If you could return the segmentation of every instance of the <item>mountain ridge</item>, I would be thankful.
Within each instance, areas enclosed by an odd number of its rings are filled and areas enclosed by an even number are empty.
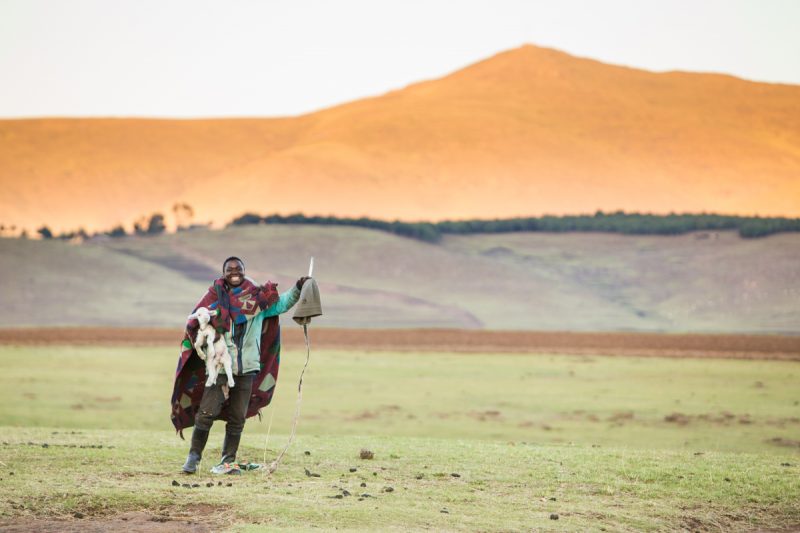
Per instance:
[[[0,121],[0,184],[3,188],[1,223],[33,228],[46,224],[57,230],[106,229],[156,211],[167,213],[176,202],[193,206],[197,220],[223,224],[247,211],[289,213],[296,212],[420,220],[512,217],[620,210],[659,213],[711,211],[747,215],[800,217],[800,86],[760,83],[717,73],[651,72],[574,56],[556,50],[524,45],[478,62],[437,79],[419,82],[387,93],[295,117],[208,119],[18,119]]]

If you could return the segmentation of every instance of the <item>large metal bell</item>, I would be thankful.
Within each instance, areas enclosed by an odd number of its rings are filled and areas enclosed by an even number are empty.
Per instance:
[[[319,289],[314,278],[310,278],[302,285],[301,293],[292,318],[300,325],[305,325],[310,323],[312,317],[322,316],[322,310]]]

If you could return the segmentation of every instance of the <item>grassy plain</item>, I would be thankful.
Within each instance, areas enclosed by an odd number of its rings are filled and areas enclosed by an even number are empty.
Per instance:
[[[219,273],[221,260],[234,253],[246,259],[248,274],[258,281],[273,280],[285,288],[307,270],[309,256],[315,256],[315,273],[324,297],[326,314],[317,325],[354,328],[478,328],[523,330],[800,333],[800,234],[782,234],[759,239],[743,239],[731,232],[689,234],[677,236],[634,236],[584,233],[566,234],[525,233],[492,235],[447,236],[440,244],[430,244],[374,230],[344,227],[260,225],[212,231],[197,230],[159,236],[101,240],[74,245],[59,241],[29,241],[0,238],[0,292],[5,298],[0,310],[0,324],[7,326],[67,325],[184,327],[182,320]]]
[[[106,520],[121,513],[143,511],[176,527],[192,513],[214,512],[205,518],[216,529],[255,531],[268,527],[287,529],[473,530],[611,530],[788,528],[800,524],[800,397],[796,385],[800,368],[796,362],[487,354],[431,354],[314,350],[305,383],[298,439],[290,449],[281,468],[271,479],[255,472],[208,487],[209,474],[188,478],[177,474],[188,445],[174,436],[168,417],[171,376],[177,356],[174,347],[1,347],[0,352],[0,514],[0,520],[65,519],[59,526],[81,528],[87,519]],[[295,400],[294,390],[304,353],[285,350],[276,398],[262,420],[250,419],[243,439],[242,457],[263,461],[268,420],[275,411],[266,457],[271,461],[286,439]],[[203,466],[210,467],[221,446],[222,427],[214,427]],[[375,451],[375,460],[359,460],[361,447]],[[200,484],[195,488],[173,487],[172,481]],[[321,477],[307,477],[305,468]]]

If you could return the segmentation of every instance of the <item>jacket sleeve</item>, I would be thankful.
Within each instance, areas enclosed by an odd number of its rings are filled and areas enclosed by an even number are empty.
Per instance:
[[[266,309],[265,309],[259,313],[262,318],[266,318],[276,316],[286,312],[293,306],[296,304],[299,299],[300,294],[300,290],[295,287],[291,287],[293,288],[281,294],[280,295],[278,301]]]

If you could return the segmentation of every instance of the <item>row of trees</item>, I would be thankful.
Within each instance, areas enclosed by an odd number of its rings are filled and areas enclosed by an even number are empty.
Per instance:
[[[98,232],[91,235],[82,228],[76,231],[63,232],[55,235],[47,225],[41,227],[37,230],[37,234],[43,239],[50,239],[71,240],[76,239],[85,240],[93,236],[103,235],[115,238],[123,237],[128,235],[125,229],[122,225],[118,225],[108,231]],[[134,223],[133,235],[148,236],[157,235],[163,233],[166,228],[163,215],[159,213],[155,213],[149,216],[142,217]]]
[[[229,225],[236,226],[258,224],[302,224],[350,226],[379,230],[432,243],[438,242],[444,234],[468,235],[472,234],[526,232],[598,232],[649,235],[674,235],[697,231],[737,230],[743,238],[758,238],[781,232],[800,232],[800,219],[772,217],[747,217],[706,214],[679,214],[659,215],[618,212],[608,213],[599,211],[593,215],[577,215],[530,217],[502,219],[480,219],[457,221],[443,221],[439,223],[387,221],[364,217],[354,218],[327,216],[307,216],[302,214],[261,216],[248,213],[234,219]],[[166,230],[164,214],[155,213],[141,218],[134,223],[132,235],[145,236],[159,235]],[[86,239],[91,236],[83,229],[56,235],[45,225],[36,231],[44,239]],[[110,230],[93,234],[116,238],[128,235],[124,227],[119,225]],[[174,209],[182,210],[184,222],[191,219],[191,208],[185,204],[179,206]],[[178,230],[188,229],[195,226],[178,224]]]
[[[649,235],[674,235],[697,231],[737,230],[742,237],[749,238],[761,237],[781,232],[800,232],[800,219],[747,217],[707,214],[679,214],[659,215],[618,212],[608,213],[599,211],[593,215],[575,215],[453,221],[444,221],[440,223],[387,221],[368,218],[349,218],[310,216],[295,214],[286,216],[276,215],[261,216],[249,213],[236,218],[229,225],[270,224],[305,224],[351,226],[380,230],[429,242],[438,242],[444,234],[464,234],[531,232],[598,232]]]
[[[800,219],[748,217],[708,214],[679,214],[659,215],[617,212],[605,213],[599,211],[593,215],[563,216],[549,216],[507,219],[459,221],[446,221],[435,225],[443,234],[500,233],[526,231],[557,232],[602,232],[632,234],[676,235],[696,231],[738,230],[740,235],[748,238],[759,237],[781,232],[800,231]]]
[[[121,224],[107,231],[102,231],[90,235],[82,228],[76,231],[65,232],[55,235],[48,226],[41,226],[36,233],[43,239],[54,239],[69,240],[76,239],[85,240],[93,236],[103,235],[114,238],[124,237],[129,234]],[[144,236],[150,236],[162,234],[166,229],[165,216],[161,213],[152,213],[138,218],[134,223],[131,235]],[[187,203],[176,203],[172,208],[178,231],[191,228],[194,211]]]
[[[441,232],[436,229],[436,224],[424,222],[412,223],[397,221],[385,221],[363,217],[359,218],[343,218],[328,216],[308,216],[301,214],[295,214],[286,216],[276,215],[261,216],[249,213],[236,218],[229,224],[234,226],[258,224],[308,224],[319,225],[352,226],[385,231],[406,237],[422,240],[428,242],[437,242],[441,237]]]

